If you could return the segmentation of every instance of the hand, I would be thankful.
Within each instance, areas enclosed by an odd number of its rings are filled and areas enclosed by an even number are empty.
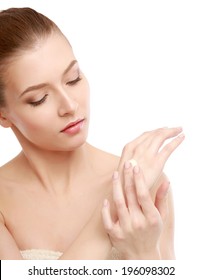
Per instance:
[[[163,170],[165,164],[167,160],[172,153],[182,142],[184,138],[184,134],[179,134],[182,132],[182,128],[162,128],[147,132],[144,133],[133,141],[129,143],[124,147],[118,168],[121,177],[124,163],[129,160],[134,159],[136,160],[143,171],[145,183],[149,189],[156,183],[160,176]],[[170,139],[173,138],[169,143],[165,144],[166,140]]]
[[[160,259],[159,241],[166,215],[167,215],[167,203],[166,199],[169,186],[169,182],[163,182],[156,195],[155,206],[152,199],[144,178],[143,172],[138,165],[133,168],[129,162],[126,162],[124,170],[124,182],[125,198],[124,196],[118,172],[116,170],[113,176],[113,197],[117,213],[117,221],[112,220],[109,201],[105,199],[102,213],[104,226],[114,247],[119,251],[124,259]]]

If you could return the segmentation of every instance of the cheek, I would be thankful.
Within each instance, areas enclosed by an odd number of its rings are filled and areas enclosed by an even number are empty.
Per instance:
[[[82,88],[81,91],[81,101],[82,105],[87,109],[85,110],[88,110],[90,105],[90,90],[87,80],[85,84]]]
[[[22,133],[30,132],[32,131],[39,132],[40,130],[44,130],[43,131],[49,126],[46,124],[50,124],[51,118],[50,114],[46,113],[48,112],[44,112],[41,114],[35,113],[31,114],[29,110],[29,113],[17,114],[12,114],[11,118],[10,118],[13,125],[17,127]]]

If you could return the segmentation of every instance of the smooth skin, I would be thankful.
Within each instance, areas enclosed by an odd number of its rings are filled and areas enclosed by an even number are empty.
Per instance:
[[[38,42],[34,48],[21,53],[10,64],[5,74],[7,107],[0,109],[0,119],[2,127],[11,127],[22,147],[22,152],[9,162],[0,168],[0,259],[23,259],[19,250],[34,249],[43,249],[64,252],[60,259],[113,259],[111,252],[113,245],[118,252],[119,258],[156,258],[169,259],[174,258],[174,249],[173,240],[174,224],[173,205],[170,191],[165,195],[168,180],[162,172],[166,160],[182,141],[184,137],[178,137],[182,130],[177,128],[166,128],[148,132],[126,145],[120,158],[116,156],[97,149],[86,142],[89,122],[89,88],[88,83],[78,64],[70,46],[65,38],[60,34],[56,33],[45,39]],[[83,128],[76,135],[70,136],[60,132],[69,122],[79,118],[84,118]],[[133,174],[132,167],[124,168],[125,163],[133,158],[138,162],[139,172]],[[137,216],[143,226],[140,232],[141,240],[137,245],[140,230],[134,225],[128,232],[127,225],[132,224]],[[148,208],[158,218],[154,229],[149,223]],[[121,239],[117,238],[117,233],[113,228],[113,224],[121,219]],[[111,180],[114,170],[118,171],[119,176],[115,180]],[[159,153],[159,149],[167,139],[171,140]],[[165,221],[161,217],[167,206],[168,210]],[[141,241],[146,238],[150,240],[145,248]],[[72,68],[66,73],[66,69],[73,63]],[[130,208],[133,215],[127,215]],[[126,175],[126,181],[120,180]],[[103,207],[104,198],[106,202]]]
[[[165,252],[160,251],[160,242],[165,243],[165,236],[170,229],[170,224],[168,221],[168,214],[171,215],[171,205],[168,206],[168,198],[169,182],[162,173],[165,163],[173,151],[180,145],[184,138],[182,133],[161,149],[162,146],[167,139],[178,135],[182,130],[181,128],[176,128],[172,129],[161,129],[144,134],[129,145],[128,151],[123,154],[129,154],[131,158],[137,159],[138,164],[133,168],[129,160],[125,163],[123,172],[123,185],[121,182],[118,170],[113,174],[113,198],[117,213],[117,217],[115,221],[112,220],[109,201],[105,200],[102,212],[104,224],[107,231],[113,244],[122,254],[127,259],[159,259],[164,258]],[[172,249],[172,257],[166,253],[166,258],[174,258]],[[123,168],[121,162],[119,168]],[[155,188],[158,190],[153,194]]]

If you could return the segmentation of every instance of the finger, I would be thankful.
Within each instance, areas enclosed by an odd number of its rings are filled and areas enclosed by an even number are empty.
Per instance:
[[[105,198],[103,205],[102,211],[102,215],[104,227],[107,233],[111,239],[120,240],[121,240],[122,236],[123,236],[123,232],[120,226],[119,221],[118,221],[115,223],[113,222],[110,209],[110,204],[108,200],[106,199]]]
[[[127,202],[127,206],[129,210],[130,213],[133,214],[137,215],[138,214],[141,212],[136,196],[136,192],[134,183],[133,172],[133,166],[132,166],[130,161],[126,161],[128,162],[125,162],[124,171],[124,185],[126,197]]]
[[[146,218],[148,218],[153,217],[153,216],[156,212],[156,208],[153,202],[149,191],[145,183],[144,177],[142,171],[138,165],[136,165],[133,170],[137,197],[138,202],[141,207],[142,211]]]
[[[175,138],[169,143],[162,148],[159,154],[160,158],[163,163],[165,163],[169,157],[173,152],[183,141],[185,137],[185,136],[183,133],[181,134]]]
[[[115,204],[120,225],[123,227],[127,227],[128,225],[129,219],[129,215],[125,200],[122,187],[121,184],[118,171],[115,171],[113,175],[113,199]]]
[[[165,127],[163,128],[161,128],[145,132],[134,140],[130,142],[124,147],[121,158],[119,163],[118,170],[119,171],[121,172],[123,169],[124,163],[128,160],[133,158],[135,150],[138,147],[143,149],[143,150],[149,145],[151,140],[155,134],[160,132],[161,131],[169,129]]]
[[[103,205],[102,211],[102,215],[104,227],[107,232],[107,233],[111,233],[114,227],[114,224],[111,216],[110,205],[108,200],[106,199],[105,198]]]
[[[150,144],[149,147],[152,152],[156,154],[157,153],[158,153],[162,146],[165,142],[165,141],[169,139],[177,136],[182,132],[182,128],[181,127],[178,127],[174,128],[168,128],[160,129],[156,131],[155,132],[150,140]]]
[[[158,210],[160,214],[162,219],[165,220],[167,216],[168,210],[168,202],[167,204],[168,192],[170,187],[170,183],[167,181],[166,181],[162,183],[158,190],[156,194],[155,203],[155,205]]]

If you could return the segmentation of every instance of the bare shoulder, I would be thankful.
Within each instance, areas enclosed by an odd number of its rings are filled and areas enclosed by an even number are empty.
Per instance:
[[[0,167],[0,202],[2,199],[2,195],[6,192],[8,192],[11,187],[14,186],[14,182],[15,182],[13,175],[12,177],[13,170],[12,172],[13,166],[13,165],[11,161]]]
[[[90,151],[91,149],[90,154],[92,154],[93,158],[93,160],[97,173],[101,174],[105,174],[105,175],[109,174],[118,168],[120,157],[111,153],[100,149],[89,145]]]
[[[0,167],[0,201],[1,199],[3,190],[4,192],[5,190],[9,184],[9,168],[10,170],[9,165],[8,163]]]
[[[17,178],[16,174],[18,173],[17,166],[16,158],[12,159],[12,160],[0,167],[0,212],[2,217],[4,210],[2,209],[6,209],[6,207],[8,200],[10,200],[16,192],[17,186],[19,185],[17,182],[16,178]]]
[[[7,185],[12,183],[15,185],[23,178],[24,178],[25,173],[26,175],[25,169],[23,169],[24,164],[22,158],[22,153],[19,153],[18,155],[0,167],[0,188],[2,185],[2,188],[5,184]]]
[[[92,146],[90,146],[90,153],[88,154],[92,155],[92,159],[91,162],[93,162],[94,178],[94,184],[93,184],[97,189],[97,193],[99,193],[101,198],[101,205],[104,198],[106,198],[111,199],[112,191],[112,176],[115,170],[117,170],[119,163],[120,157],[111,153]]]
[[[0,223],[5,224],[5,221],[3,213],[5,211],[3,211],[6,201],[6,196],[7,198],[9,193],[8,189],[8,186],[9,184],[5,177],[5,173],[6,169],[5,165],[1,167],[0,168]]]
[[[15,157],[0,167],[0,183],[4,178],[4,180],[7,179],[11,178],[12,172],[13,174],[16,170],[17,165],[18,167],[18,161],[19,155]]]

